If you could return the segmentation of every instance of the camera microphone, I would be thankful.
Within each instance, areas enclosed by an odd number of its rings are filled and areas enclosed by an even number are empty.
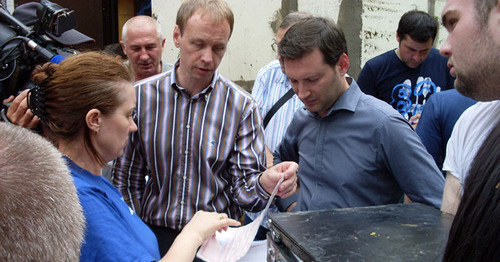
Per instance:
[[[27,42],[27,46],[29,47],[47,61],[58,64],[65,59],[64,57],[60,55],[56,55],[39,45],[34,41],[28,38],[24,38]]]

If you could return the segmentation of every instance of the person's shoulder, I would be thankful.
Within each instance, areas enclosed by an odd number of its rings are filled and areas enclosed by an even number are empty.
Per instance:
[[[105,195],[105,189],[101,188],[98,183],[95,182],[100,178],[98,177],[93,177],[94,175],[84,171],[81,172],[75,168],[69,167],[70,171],[73,178],[73,181],[79,195],[98,194]]]
[[[389,60],[393,58],[394,55],[395,57],[395,50],[393,49],[390,50],[385,52],[370,59],[365,63],[368,65],[376,65],[385,63]]]
[[[240,86],[227,78],[219,74],[217,74],[216,79],[217,77],[215,84],[219,86],[219,85],[230,90],[228,91],[231,91],[231,94],[238,97],[248,98],[250,101],[248,102],[254,102],[254,100],[251,96],[250,93]]]
[[[474,137],[480,134],[487,132],[488,128],[494,124],[498,120],[498,116],[500,113],[500,99],[495,101],[487,102],[479,102],[471,106],[465,110],[457,121],[453,130],[453,135],[465,137],[471,136],[470,138]]]
[[[432,96],[430,96],[426,103],[438,103],[449,100],[452,100],[460,96],[460,93],[455,89],[450,89],[446,90],[434,93]]]
[[[470,100],[471,102],[475,102],[473,99],[462,95],[455,89],[447,89],[449,90],[444,90],[436,93],[431,96],[430,97],[427,102],[428,103],[432,102],[436,103],[443,102],[452,104],[455,100],[455,102],[465,100]]]
[[[497,118],[499,113],[500,115],[500,100],[493,100],[495,101],[483,102],[478,102],[470,107],[466,110],[463,113],[461,118],[468,119],[471,121],[479,121],[482,119],[478,119],[478,117],[483,116],[489,116],[493,115]]]
[[[264,66],[259,70],[257,75],[264,74],[267,72],[278,70],[282,71],[281,70],[281,65],[278,59],[276,59],[269,62],[269,63]]]
[[[134,85],[134,86],[138,87],[151,86],[155,86],[158,82],[166,80],[170,80],[170,79],[172,75],[172,70],[168,70],[170,71],[163,72],[149,77],[135,82]]]
[[[359,105],[363,107],[364,110],[366,110],[370,111],[373,115],[373,117],[378,117],[397,116],[401,116],[393,107],[384,101],[369,95],[363,93],[360,98],[360,103]]]

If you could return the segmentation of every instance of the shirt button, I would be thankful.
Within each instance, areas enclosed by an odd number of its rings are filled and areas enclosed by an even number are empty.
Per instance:
[[[180,204],[183,205],[184,205],[184,201],[181,201]]]
[[[185,154],[186,155],[188,155],[188,151],[186,149]]]
[[[185,176],[183,176],[183,178],[185,181],[187,177]]]
[[[189,123],[186,127],[188,130],[190,127]]]

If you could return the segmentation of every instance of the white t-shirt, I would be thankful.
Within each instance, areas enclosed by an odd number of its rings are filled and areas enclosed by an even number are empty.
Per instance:
[[[446,156],[443,165],[443,171],[449,172],[460,181],[462,188],[473,160],[486,137],[490,133],[491,129],[496,123],[500,117],[500,100],[496,100],[489,102],[480,102],[468,108],[461,116],[455,125],[447,145]]]

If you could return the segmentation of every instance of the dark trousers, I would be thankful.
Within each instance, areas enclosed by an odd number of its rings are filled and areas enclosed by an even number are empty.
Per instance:
[[[165,227],[157,226],[149,224],[147,224],[151,230],[152,230],[155,235],[157,239],[160,253],[161,257],[165,256],[177,236],[179,235],[180,231],[179,231]],[[195,257],[193,261],[200,262],[204,261]]]

